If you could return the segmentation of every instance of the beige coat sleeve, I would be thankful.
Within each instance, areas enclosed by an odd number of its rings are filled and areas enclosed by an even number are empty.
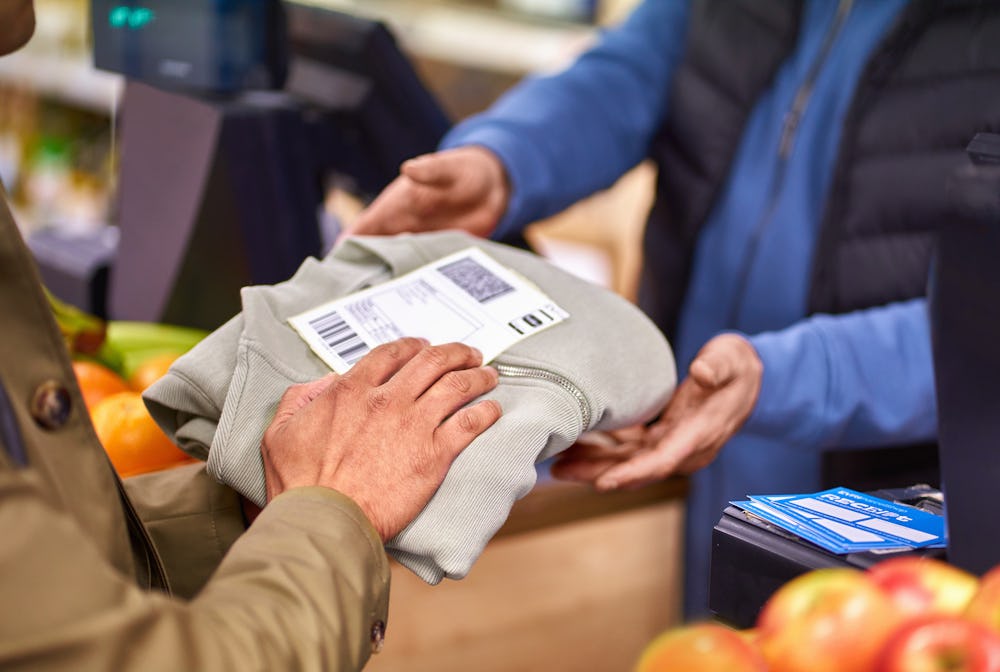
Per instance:
[[[246,529],[239,494],[207,475],[204,463],[197,463],[124,479],[122,484],[152,540],[166,572],[172,593],[181,598],[192,598],[201,590],[230,548]]]
[[[37,476],[32,470],[0,471],[0,571],[4,592],[0,614],[0,670],[41,670],[213,670],[358,670],[370,656],[372,631],[382,629],[387,613],[389,571],[382,545],[371,525],[352,501],[327,488],[304,488],[286,492],[269,504],[246,533],[237,540],[202,591],[191,602],[141,590],[109,566],[71,517],[48,500]]]

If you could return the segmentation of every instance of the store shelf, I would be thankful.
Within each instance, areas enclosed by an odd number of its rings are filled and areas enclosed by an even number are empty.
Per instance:
[[[391,27],[399,42],[414,56],[433,59],[478,69],[519,75],[561,68],[595,38],[595,27],[567,22],[536,20],[484,8],[402,0],[293,0],[299,3],[339,10],[357,15],[381,20]]]
[[[117,104],[123,87],[123,79],[119,76],[96,70],[81,53],[67,56],[56,56],[27,49],[18,53],[0,59],[0,83],[30,87],[41,95],[81,108],[104,114],[110,113]]]
[[[534,20],[483,8],[402,0],[295,0],[304,4],[326,7],[384,21],[390,26],[403,48],[415,57],[435,60],[470,68],[519,76],[530,73],[549,71],[562,67],[592,41],[596,33],[595,27],[563,22]],[[0,60],[0,82],[31,87],[44,96],[89,110],[106,113],[118,102],[123,86],[122,77],[94,69],[86,52],[55,54],[29,45],[27,49]]]

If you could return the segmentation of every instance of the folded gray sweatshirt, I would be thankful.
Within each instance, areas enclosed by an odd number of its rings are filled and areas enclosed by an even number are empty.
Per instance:
[[[271,286],[252,286],[241,290],[242,311],[181,358],[143,396],[154,418],[182,450],[207,462],[209,473],[261,506],[266,502],[260,442],[286,387],[325,376],[330,370],[289,325],[288,318],[332,300],[394,278],[472,245],[531,281],[570,315],[568,319],[515,344],[493,361],[500,373],[498,388],[483,397],[499,400],[504,415],[457,457],[436,494],[411,524],[386,544],[387,552],[430,584],[463,577],[506,519],[513,504],[536,484],[536,463],[569,448],[584,431],[616,429],[648,420],[664,407],[677,384],[673,353],[662,334],[636,307],[618,295],[565,272],[535,254],[454,231],[380,237],[356,237],[346,240],[322,260],[308,258],[290,280]]]

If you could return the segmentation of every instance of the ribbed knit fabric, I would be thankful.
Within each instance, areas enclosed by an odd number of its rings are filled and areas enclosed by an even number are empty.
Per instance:
[[[464,576],[507,517],[514,502],[528,492],[536,481],[535,463],[570,447],[584,430],[615,429],[644,421],[663,408],[677,383],[673,352],[660,332],[635,306],[613,293],[566,273],[537,255],[455,231],[386,237],[358,237],[347,240],[322,261],[308,259],[291,280],[277,285],[245,288],[241,294],[243,311],[176,362],[166,376],[146,391],[145,401],[161,427],[188,453],[206,460],[211,474],[258,504],[265,504],[265,488],[259,443],[287,386],[313,380],[330,371],[287,323],[287,318],[330,300],[398,276],[453,252],[476,246],[536,284],[570,315],[569,319],[512,346],[493,363],[546,371],[568,380],[583,394],[591,416],[587,427],[579,400],[560,386],[547,380],[501,375],[499,386],[486,397],[500,401],[504,416],[457,457],[442,485],[420,515],[385,547],[389,553],[428,583]]]

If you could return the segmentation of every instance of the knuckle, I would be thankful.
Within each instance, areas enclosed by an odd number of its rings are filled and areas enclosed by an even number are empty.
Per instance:
[[[398,341],[392,341],[378,346],[371,352],[372,356],[382,357],[390,359],[399,359],[401,356],[402,344]]]
[[[465,432],[471,434],[477,434],[483,431],[487,425],[486,418],[482,416],[478,409],[466,409],[459,415],[458,420],[459,427]]]
[[[376,388],[368,392],[366,399],[366,407],[369,413],[379,413],[388,408],[391,404],[391,399],[384,389],[380,388]]]
[[[358,389],[358,383],[349,371],[348,373],[342,376],[332,385],[337,395],[351,395],[356,393]]]
[[[452,371],[442,377],[442,382],[451,389],[463,395],[468,394],[472,389],[472,378],[464,372],[456,372]]]
[[[478,434],[482,432],[499,418],[501,414],[501,409],[499,403],[494,400],[486,400],[472,407],[464,409],[456,415],[456,421],[460,429],[465,432],[471,434]]]
[[[433,461],[433,451],[427,449],[417,452],[412,462],[411,468],[414,475],[420,480],[426,480],[436,473],[437,469]]]
[[[412,337],[405,337],[376,346],[369,355],[396,361],[408,359],[416,352],[420,350],[424,345],[420,339]]]
[[[448,345],[434,346],[427,348],[423,351],[422,356],[427,360],[429,364],[437,368],[445,368],[449,366],[450,359],[449,354],[451,344]]]

